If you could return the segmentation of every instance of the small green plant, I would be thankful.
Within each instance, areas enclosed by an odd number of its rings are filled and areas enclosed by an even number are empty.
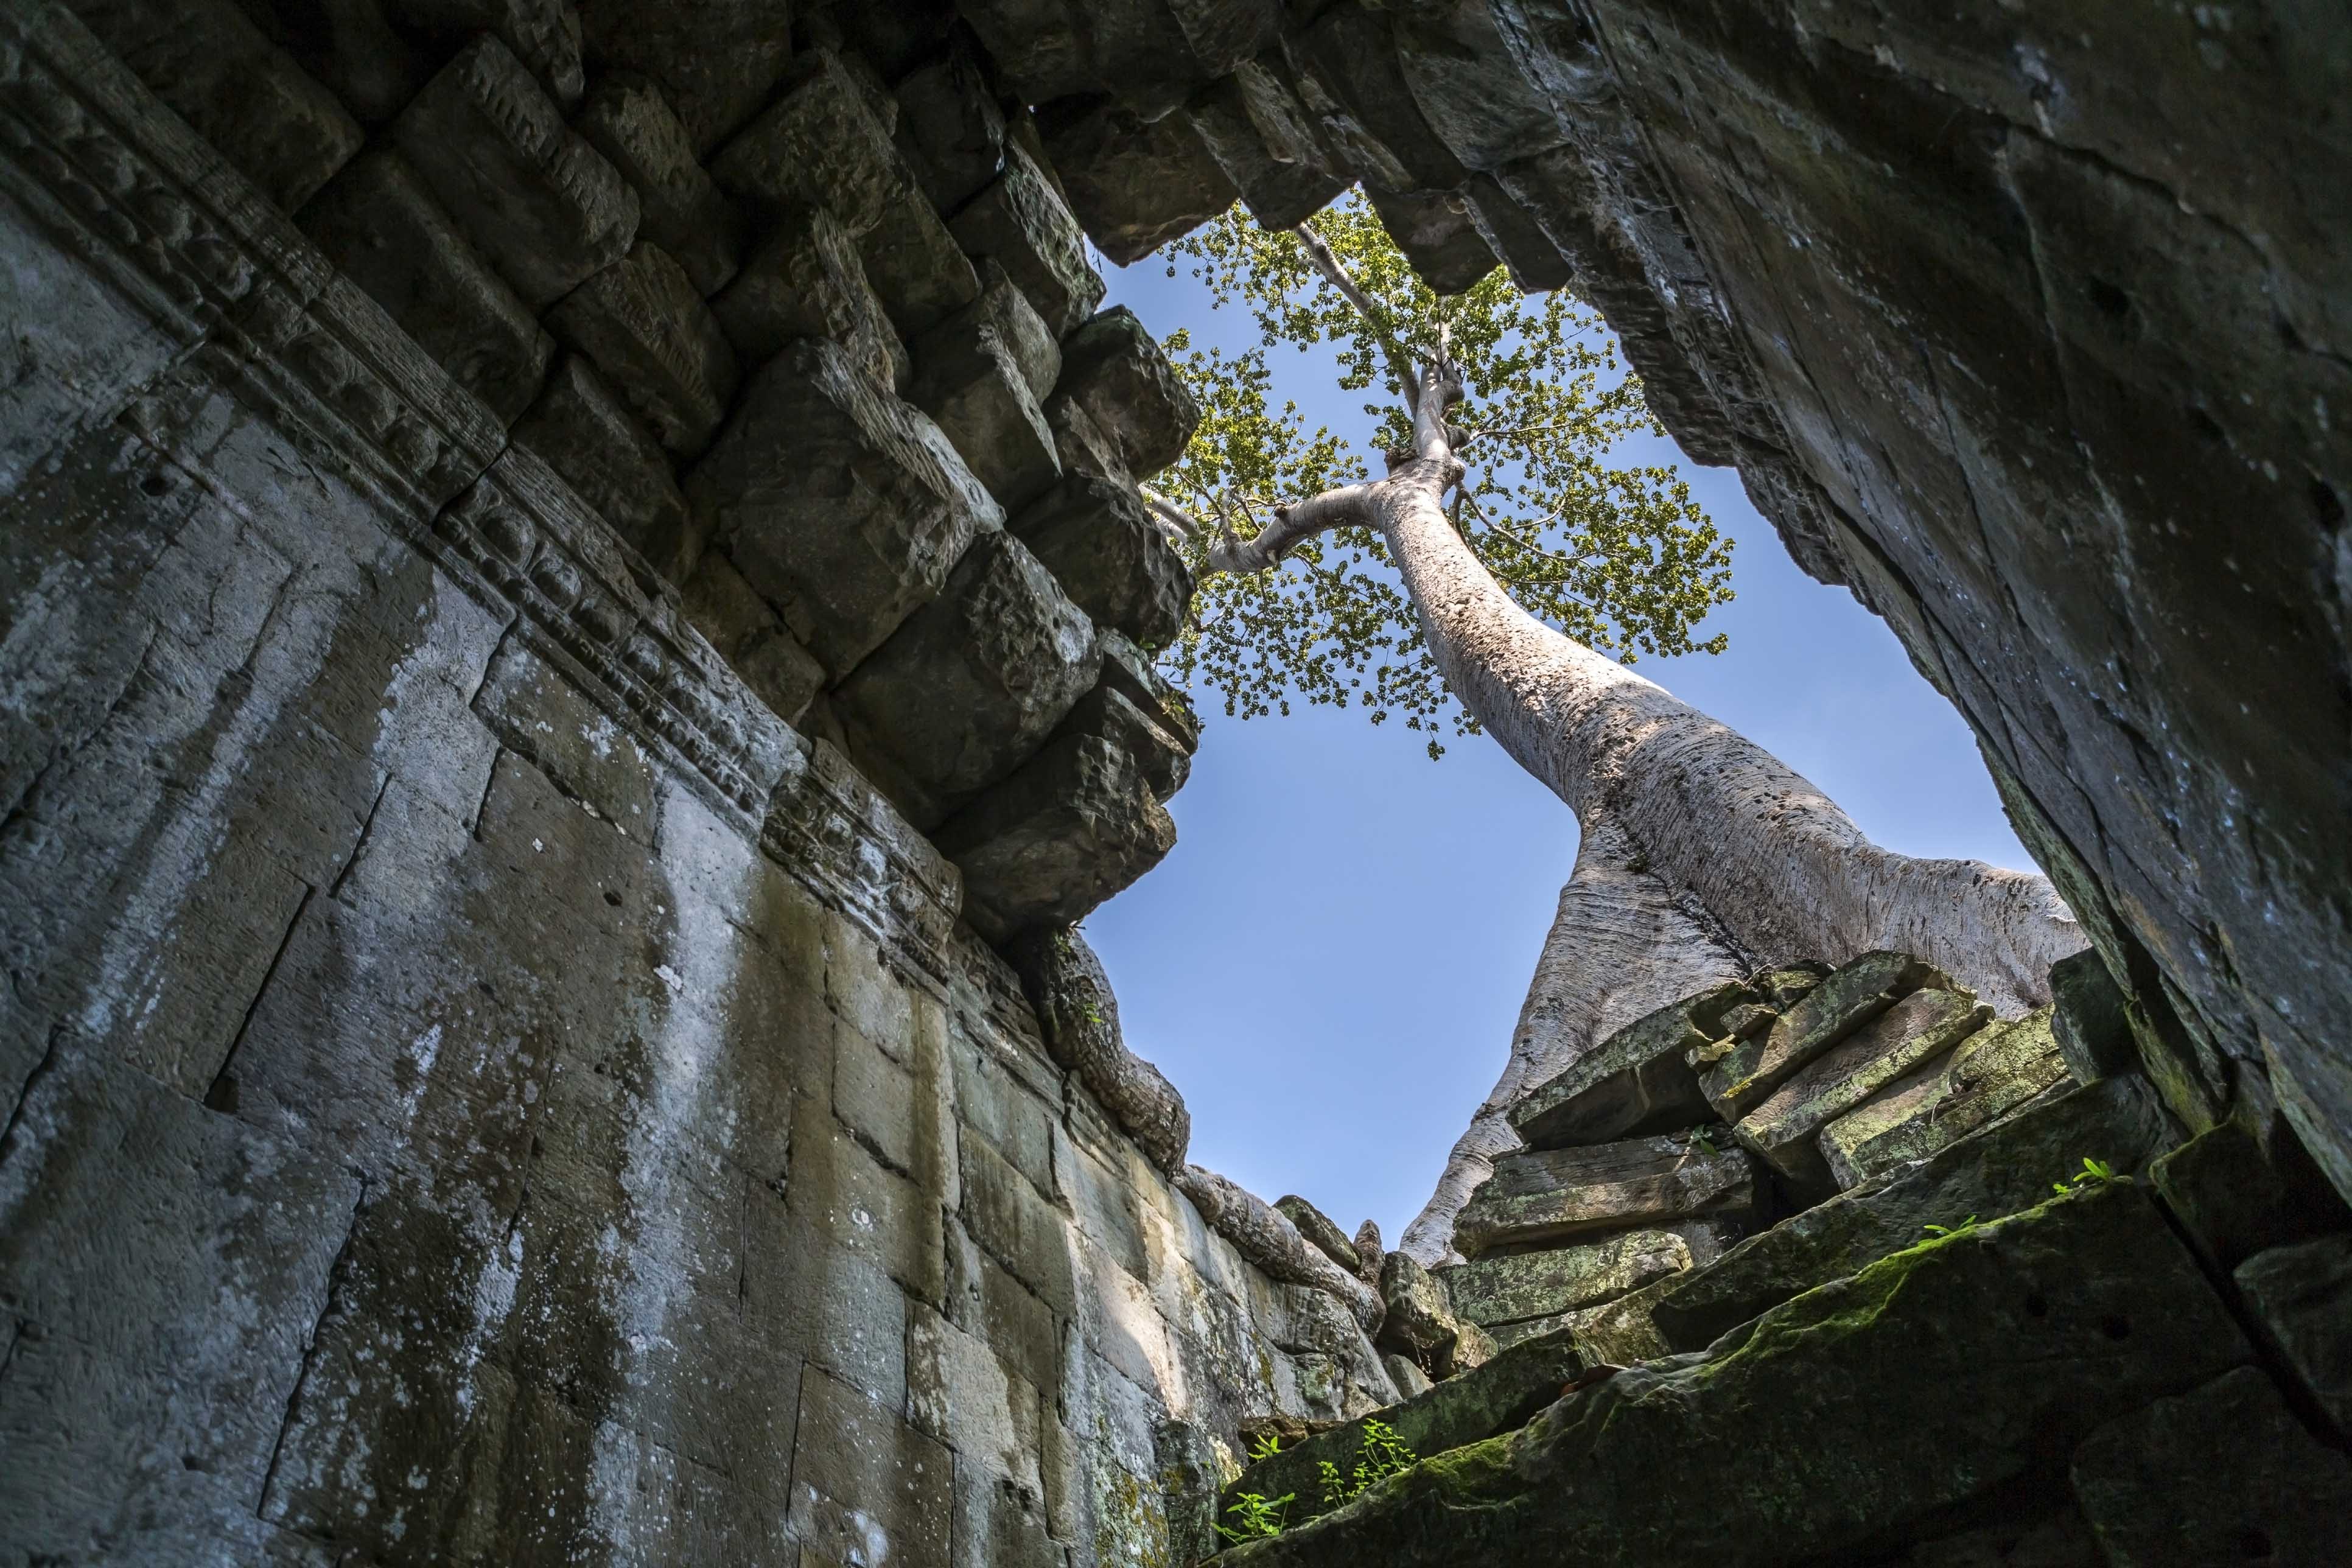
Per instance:
[[[1711,1130],[1706,1128],[1697,1128],[1690,1131],[1686,1135],[1685,1143],[1686,1152],[1700,1152],[1711,1156],[1719,1152]]]
[[[1929,1224],[1923,1226],[1924,1233],[1929,1237],[1939,1240],[1969,1234],[1979,1226],[1979,1216],[1972,1214],[1958,1226],[1948,1227],[1937,1225]]]
[[[1263,1431],[1253,1440],[1248,1451],[1251,1461],[1262,1460],[1280,1453],[1280,1433],[1271,1429]]]
[[[1295,1493],[1270,1500],[1260,1494],[1244,1492],[1224,1511],[1235,1521],[1233,1524],[1217,1524],[1218,1532],[1229,1542],[1237,1542],[1277,1537],[1284,1528],[1287,1506],[1294,1500]]]
[[[2052,1184],[2053,1192],[2062,1195],[2084,1186],[2130,1181],[2129,1177],[2119,1174],[2112,1165],[2087,1155],[2083,1161],[2083,1169],[2067,1180]]]
[[[1402,1472],[1418,1462],[1418,1455],[1387,1425],[1375,1419],[1365,1422],[1362,1442],[1354,1467],[1344,1478],[1335,1464],[1325,1460],[1318,1464],[1323,1504],[1327,1510],[1339,1506],[1383,1479]]]

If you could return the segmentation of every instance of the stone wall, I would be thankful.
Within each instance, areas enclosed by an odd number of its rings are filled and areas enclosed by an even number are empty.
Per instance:
[[[391,97],[336,99],[285,48],[226,26],[141,52],[134,8],[89,5],[111,48],[61,6],[0,16],[0,233],[9,372],[0,404],[0,1554],[52,1563],[1160,1563],[1200,1551],[1197,1513],[1248,1421],[1337,1419],[1394,1397],[1347,1303],[1249,1265],[1046,1046],[1015,975],[973,932],[962,873],[845,753],[909,731],[811,722],[777,672],[823,661],[756,592],[738,597],[761,642],[656,564],[665,510],[614,516],[690,428],[697,404],[676,355],[582,330],[572,361],[544,353],[514,272],[477,267],[498,225],[547,217],[527,203],[467,216],[391,172],[343,230],[315,217],[340,181],[404,145]],[[1156,693],[1137,676],[1105,689],[1091,621],[1002,527],[971,523],[971,551],[1061,622],[1087,678],[1057,688],[1082,726],[1052,740],[1104,777],[1158,743],[1144,804],[1181,779],[1182,750],[1142,715]],[[722,412],[714,455],[755,420],[762,384],[800,402],[803,434],[842,407],[954,467],[941,427],[843,355],[889,342],[799,332]],[[431,335],[370,262],[435,258],[364,237],[404,209],[518,331]],[[902,523],[951,511],[915,458],[883,463],[872,442],[806,470],[848,502],[894,483]],[[495,35],[544,82],[477,108],[539,137],[535,92],[580,95],[555,32]],[[1056,731],[1033,705],[957,787],[982,801]],[[626,325],[644,247],[599,230],[597,262],[549,311],[610,278]],[[940,616],[922,634],[946,684],[998,658]],[[484,34],[415,58],[416,93],[495,56]],[[1133,369],[1132,342],[1077,320],[1065,363]],[[603,418],[609,439],[539,450],[505,425]],[[615,194],[568,140],[549,192]],[[486,368],[514,345],[557,368],[517,392]],[[600,514],[593,458],[630,461],[655,453]],[[1050,780],[1015,823],[1085,814]],[[342,267],[311,237],[359,234]]]

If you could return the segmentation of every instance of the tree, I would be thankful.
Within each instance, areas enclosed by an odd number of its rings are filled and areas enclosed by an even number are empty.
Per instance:
[[[1926,957],[2007,1015],[2047,1002],[2049,964],[2085,944],[2046,879],[1971,861],[1911,858],[1877,847],[1822,792],[1767,752],[1625,668],[1637,652],[1685,650],[1706,609],[1727,597],[1722,544],[1669,472],[1605,468],[1607,443],[1643,422],[1635,396],[1597,385],[1608,352],[1588,342],[1588,320],[1559,298],[1514,310],[1497,274],[1454,302],[1429,296],[1362,207],[1349,204],[1281,236],[1249,230],[1232,214],[1182,246],[1221,299],[1244,300],[1265,341],[1235,361],[1174,345],[1208,412],[1192,451],[1160,480],[1153,503],[1188,541],[1203,584],[1200,624],[1170,655],[1174,672],[1222,690],[1240,713],[1284,708],[1291,692],[1435,723],[1446,695],[1575,812],[1582,829],[1579,858],[1522,1015],[1509,1065],[1403,1245],[1425,1264],[1449,1255],[1454,1214],[1512,1137],[1500,1114],[1512,1100],[1642,1013],[1767,962],[1897,948]],[[1381,385],[1391,401],[1366,406],[1386,473],[1375,479],[1328,430],[1307,437],[1293,406],[1273,414],[1266,349],[1328,339],[1339,346],[1346,387]],[[1512,452],[1514,467],[1472,471],[1482,445]],[[1392,565],[1394,586],[1364,567]]]

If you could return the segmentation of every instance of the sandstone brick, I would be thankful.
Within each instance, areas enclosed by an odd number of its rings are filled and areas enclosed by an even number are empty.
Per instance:
[[[655,5],[637,0],[585,0],[577,7],[588,57],[604,68],[639,72],[655,82],[676,109],[698,155],[705,157],[758,110],[790,66],[793,12],[761,0],[666,0]]]
[[[451,40],[485,33],[495,36],[519,58],[559,104],[568,110],[578,103],[583,81],[579,21],[567,0],[383,0],[388,16],[404,26]]]
[[[1054,438],[1011,346],[991,326],[975,321],[965,327],[950,322],[921,340],[919,368],[909,389],[909,397],[936,421],[991,493],[1008,510],[1024,507],[1053,485],[1061,475]]]
[[[841,344],[882,385],[903,388],[911,368],[908,352],[867,280],[852,236],[823,207],[794,207],[779,216],[727,289],[712,301],[713,312],[746,364],[761,364],[798,337],[824,337]]]
[[[512,437],[536,453],[621,535],[660,571],[677,582],[688,579],[701,546],[667,458],[654,432],[626,406],[587,358],[569,352],[559,360],[532,407],[512,426]]]
[[[896,135],[932,205],[941,212],[952,212],[994,177],[1003,154],[1006,129],[1003,112],[990,91],[981,61],[968,47],[952,47],[942,57],[918,67],[898,80],[891,89],[900,110]]]
[[[1148,648],[1162,647],[1179,635],[1189,611],[1193,584],[1190,570],[1160,523],[1154,520],[1133,488],[1083,472],[1066,478],[1013,517],[1009,528],[1034,552],[1074,599],[1098,625],[1116,628]]]
[[[740,380],[737,362],[725,336],[677,263],[650,241],[638,241],[624,259],[592,277],[554,306],[549,322],[575,348],[586,355],[656,430],[667,449],[683,458],[692,458],[709,446],[725,418]]]
[[[1040,115],[1046,152],[1079,224],[1112,262],[1124,266],[1220,215],[1236,200],[1237,193],[1188,116],[1181,110],[1149,121],[1116,101],[1098,100],[1066,112],[1052,105]]]
[[[789,1211],[842,1249],[871,1260],[920,1300],[936,1303],[944,1296],[944,1246],[938,1194],[926,1192],[908,1176],[885,1167],[828,1113],[820,1098],[799,1098],[794,1106],[791,1171],[785,1190]]]
[[[819,1372],[803,1377],[798,1441],[793,1458],[792,1530],[799,1539],[843,1563],[866,1558],[919,1568],[947,1568],[952,1517],[952,1453],[887,1407]]]
[[[1081,406],[1115,449],[1126,470],[1139,479],[1147,478],[1180,458],[1201,416],[1197,404],[1155,340],[1130,310],[1119,305],[1092,317],[1063,342],[1064,365],[1055,391]]]
[[[1158,863],[1174,843],[1174,825],[1152,795],[1150,782],[1134,758],[1099,737],[1074,734],[1056,740],[1013,774],[940,826],[934,839],[963,871],[969,905],[1006,933],[1045,924],[1075,921]]]
[[[740,266],[745,241],[745,220],[698,162],[689,133],[658,88],[643,79],[621,72],[601,78],[573,125],[629,184],[638,196],[641,233],[676,258],[699,292],[709,297],[726,284]]]
[[[1057,337],[1068,333],[1091,315],[1103,296],[1106,286],[1087,258],[1084,236],[1066,202],[1027,153],[1016,143],[1008,143],[1003,173],[956,214],[950,227],[955,239],[971,257],[994,259],[1026,296],[1041,318]]]
[[[797,723],[824,682],[824,671],[722,552],[706,550],[694,573],[683,584],[683,607],[688,620],[762,700],[788,723]]]

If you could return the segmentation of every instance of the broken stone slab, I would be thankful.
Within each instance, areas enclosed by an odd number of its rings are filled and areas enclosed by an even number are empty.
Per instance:
[[[1505,1349],[1478,1367],[1431,1385],[1409,1358],[1397,1356],[1424,1385],[1401,1404],[1282,1446],[1276,1453],[1254,1461],[1225,1486],[1219,1500],[1220,1514],[1245,1491],[1270,1498],[1289,1494],[1295,1497],[1287,1517],[1293,1526],[1324,1513],[1319,1468],[1327,1463],[1347,1477],[1361,1457],[1366,1426],[1373,1419],[1384,1424],[1416,1455],[1426,1459],[1519,1427],[1561,1396],[1562,1388],[1588,1365],[1570,1335],[1556,1332]]]
[[[902,803],[917,827],[929,827],[989,785],[1005,777],[1039,748],[1099,675],[1100,655],[1093,626],[1023,543],[999,530],[977,537],[936,598],[918,610],[834,689],[834,706],[863,760],[878,755],[889,763],[877,783],[908,783]]]
[[[495,36],[484,33],[457,53],[394,121],[389,135],[445,206],[530,308],[544,309],[627,253],[640,216],[637,196],[611,163],[565,124],[562,112],[512,51]]]
[[[973,924],[992,940],[1042,925],[1076,921],[1157,865],[1175,842],[1174,826],[1134,757],[1099,736],[1066,733],[940,826],[932,837],[963,872]]]
[[[1527,1092],[1507,1111],[1507,1120],[1523,1143],[1535,1150],[1597,1143],[1710,1121],[1715,1116],[1686,1058],[1690,1051],[1709,1043],[1725,1008],[1748,998],[1747,988],[1737,984],[1717,987],[1659,1009],[1608,1037],[1561,1072]]]
[[[1013,346],[992,325],[967,311],[921,339],[908,396],[934,419],[963,455],[974,473],[1009,511],[1029,505],[1062,478],[1055,442]]]
[[[2352,1463],[2304,1429],[2269,1380],[2252,1367],[2239,1367],[2184,1394],[2159,1399],[2095,1431],[2075,1448],[2069,1465],[2074,1497],[2109,1568],[2197,1568],[2238,1562],[2324,1564],[2352,1561]]]
[[[1482,1258],[1438,1270],[1459,1314],[1489,1327],[1563,1313],[1605,1302],[1664,1277],[1687,1271],[1694,1264],[1692,1249],[1685,1236],[1671,1229],[1645,1229],[1622,1232],[1597,1240],[1552,1249]]]
[[[677,113],[698,154],[704,157],[761,109],[791,64],[793,8],[768,0],[580,0],[577,10],[588,53],[604,69],[637,71],[656,83]]]
[[[1090,474],[1127,488],[1137,483],[1116,443],[1097,426],[1092,417],[1067,395],[1056,391],[1045,403],[1045,416],[1055,438],[1058,458],[1065,474]]]
[[[1359,1277],[1376,1286],[1386,1251],[1379,1226],[1375,1221],[1368,1218],[1363,1221],[1351,1239],[1356,1259],[1355,1267]]]
[[[961,38],[955,38],[945,54],[907,73],[891,89],[900,111],[895,137],[915,170],[927,199],[940,212],[953,212],[996,176],[1003,158],[1007,126],[1003,111],[988,85],[983,63]]]
[[[1651,1226],[1675,1220],[1706,1218],[1745,1223],[1755,1217],[1758,1196],[1757,1169],[1749,1153],[1736,1146],[1713,1147],[1695,1140],[1656,1137],[1556,1150],[1517,1151],[1496,1157],[1491,1174],[1476,1187],[1454,1224],[1454,1246],[1472,1260],[1491,1249],[1560,1241],[1598,1230]]]
[[[639,231],[675,257],[702,295],[713,295],[728,282],[740,264],[745,240],[744,216],[724,196],[697,159],[689,133],[658,88],[646,79],[625,72],[603,75],[574,121],[574,128],[630,184],[639,201]]]
[[[1155,799],[1163,805],[1187,782],[1192,756],[1176,736],[1139,705],[1108,674],[1075,705],[1055,733],[1056,740],[1068,734],[1097,737],[1131,758]]]
[[[1416,272],[1441,297],[1465,292],[1495,270],[1500,263],[1474,222],[1465,199],[1455,192],[1392,192],[1368,185],[1365,192],[1383,226]]]
[[[1167,242],[1216,217],[1233,205],[1238,194],[1192,121],[1181,110],[1148,121],[1131,109],[1109,100],[1075,100],[1050,106],[1038,117],[1046,153],[1080,225],[1107,258],[1121,267],[1134,262]]]
[[[1834,1180],[1816,1139],[1822,1130],[1907,1073],[1941,1057],[1991,1021],[1991,1012],[1966,990],[1923,989],[1913,993],[1798,1071],[1732,1129],[1735,1136],[1803,1194],[1822,1196],[1853,1183]]]
[[[2055,962],[2049,970],[2053,1005],[2053,1031],[2071,1077],[2080,1083],[2134,1068],[2138,1061],[2125,996],[2095,949],[2087,949]]]
[[[2231,1275],[2261,1331],[2341,1436],[2352,1433],[2352,1236],[2341,1234],[2260,1252],[2240,1264]]]
[[[723,291],[710,302],[714,316],[744,364],[763,364],[795,339],[827,338],[838,342],[885,387],[904,388],[912,368],[908,353],[867,280],[855,242],[838,220],[823,207],[797,207],[782,214]]]
[[[688,501],[753,587],[774,604],[793,634],[831,672],[845,674],[935,594],[978,533],[1002,528],[1002,511],[929,418],[879,386],[845,348],[824,339],[794,342],[752,378],[724,433],[686,479]]]
[[[1908,954],[1881,950],[1865,954],[1839,968],[1790,1005],[1764,1035],[1716,1041],[1696,1054],[1702,1092],[1723,1120],[1735,1123],[1758,1106],[1794,1073],[1905,995],[1933,980],[1945,984],[1929,965]]]
[[[653,433],[626,408],[583,356],[567,353],[557,364],[532,406],[511,428],[512,439],[533,451],[667,578],[682,584],[693,573],[702,544],[666,455]]]
[[[1197,403],[1157,342],[1130,310],[1118,305],[1095,315],[1063,341],[1063,370],[1055,390],[1083,409],[1117,451],[1127,471],[1141,479],[1181,458],[1202,416]]]
[[[1230,1551],[1231,1568],[1288,1568],[1360,1560],[1398,1568],[1601,1562],[1651,1568],[1709,1558],[1765,1565],[1856,1559],[1941,1525],[1963,1506],[1995,1501],[2106,1422],[2243,1363],[2251,1352],[2211,1288],[2140,1188],[2118,1184],[2085,1191],[1952,1237],[1909,1248],[1777,1308],[1715,1353],[1634,1365],[1555,1405],[1525,1427],[1413,1468],[1338,1511]],[[1822,1389],[1837,1390],[1835,1419],[1823,1419]]]
[[[1079,605],[1100,624],[1114,626],[1148,649],[1165,647],[1181,631],[1194,589],[1191,572],[1160,525],[1150,515],[1135,488],[1082,472],[1064,478],[1013,518],[1007,526],[1032,548]]]
[[[1733,1247],[1720,1260],[1670,1286],[1651,1312],[1666,1344],[1675,1351],[1694,1351],[1806,1289],[1847,1275],[1921,1238],[1926,1226],[1958,1226],[1972,1215],[1983,1220],[2029,1208],[2050,1194],[2051,1185],[2082,1170],[2084,1157],[2097,1158],[2125,1175],[2143,1170],[2179,1136],[2143,1079],[2128,1076],[2067,1091],[1949,1145],[1921,1164],[1897,1169],[1803,1211]]]
[[[2153,1164],[2150,1177],[2193,1246],[2217,1269],[2227,1273],[2255,1254],[2352,1225],[2342,1202],[2299,1146],[2281,1140],[2267,1150],[2252,1133],[2236,1123],[2227,1122],[2199,1134]]]
[[[713,159],[710,172],[721,186],[772,215],[794,207],[821,206],[831,210],[856,242],[867,279],[902,334],[920,334],[979,295],[978,276],[923,193],[854,72],[831,50],[816,49],[794,64],[781,97]]]
[[[1303,1237],[1339,1266],[1352,1273],[1356,1270],[1358,1261],[1351,1242],[1337,1224],[1307,1200],[1296,1194],[1288,1194],[1276,1200],[1274,1206],[1292,1221]]]
[[[651,241],[639,240],[622,260],[589,278],[549,311],[548,321],[569,343],[592,359],[623,396],[652,425],[666,448],[682,458],[692,458],[708,447],[725,418],[740,377],[737,360],[717,321],[677,262]]]
[[[464,388],[486,404],[502,426],[511,424],[532,403],[556,346],[508,285],[482,260],[427,191],[423,181],[396,152],[383,148],[352,160],[301,209],[297,221],[310,239]]]
[[[771,606],[755,592],[721,552],[705,551],[693,574],[682,584],[683,610],[690,622],[761,699],[788,723],[798,724],[824,681],[824,669],[792,636]]]
[[[1920,1160],[2068,1080],[2050,1027],[2048,1008],[2019,1019],[1995,1022],[1966,1038],[1941,1063],[1930,1062],[1870,1102],[1825,1126],[1819,1134],[1818,1146],[1831,1179],[1843,1189],[1900,1163]]]
[[[1003,172],[953,216],[949,226],[954,238],[971,258],[995,259],[1058,339],[1091,317],[1105,292],[1105,284],[1087,257],[1085,236],[1059,192],[1018,142],[1007,142]]]

